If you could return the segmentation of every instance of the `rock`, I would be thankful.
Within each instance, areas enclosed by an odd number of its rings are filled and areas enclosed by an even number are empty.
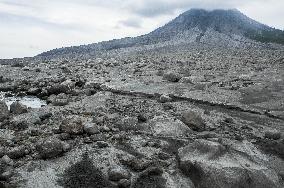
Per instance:
[[[271,131],[266,131],[265,133],[265,137],[269,139],[277,140],[281,138],[281,132],[274,130],[269,130]]]
[[[26,113],[28,110],[27,106],[22,104],[18,101],[14,102],[10,105],[10,112],[15,114],[19,114]]]
[[[15,147],[7,152],[7,155],[12,159],[16,159],[24,157],[27,153],[28,155],[28,150],[25,150],[27,149],[23,146],[18,146],[20,147]]]
[[[151,167],[147,169],[140,174],[139,175],[135,180],[133,183],[133,187],[137,188],[152,187],[163,188],[167,187],[166,185],[167,181],[162,175],[164,170],[159,167]]]
[[[191,111],[186,111],[188,112],[183,112],[182,114],[181,121],[191,128],[192,129],[196,131],[204,131],[205,129],[205,123],[201,116],[196,113],[197,112]]]
[[[0,160],[0,181],[7,181],[13,176],[14,170],[12,166],[14,164],[12,160],[6,155],[7,156],[3,156]]]
[[[245,143],[235,142],[228,140],[224,141],[226,146],[217,142],[199,139],[185,147],[178,149],[178,156],[180,160],[179,166],[183,173],[188,176],[192,180],[196,187],[213,188],[229,188],[240,187],[261,188],[272,187],[274,188],[281,187],[277,173],[272,169],[265,165],[265,158],[251,143]]]
[[[131,181],[127,179],[121,179],[120,181],[119,179],[118,186],[120,188],[126,188],[130,187],[131,183]]]
[[[272,139],[260,139],[255,143],[260,146],[260,147],[265,153],[272,154],[278,156],[283,160],[284,160],[284,139],[280,139],[276,140]]]
[[[138,113],[137,120],[138,118],[138,122],[143,123],[147,121],[147,117],[144,113],[140,113],[139,115]]]
[[[55,138],[51,138],[44,140],[38,143],[36,147],[36,149],[38,152],[41,158],[45,159],[54,158],[59,156],[64,152],[63,143],[59,140]]]
[[[39,95],[37,94],[41,93],[41,89],[39,88],[30,88],[27,92],[28,95]]]
[[[191,76],[185,79],[188,79],[186,80],[193,84],[197,84],[201,82],[204,82],[205,80],[205,79],[203,75],[200,75],[196,76]]]
[[[84,130],[84,127],[82,119],[80,116],[72,115],[74,116],[70,116],[66,117],[67,118],[63,120],[59,128],[61,132],[65,133],[74,134],[83,134]]]
[[[11,128],[15,130],[23,130],[27,129],[30,125],[27,120],[23,119],[12,119],[10,123],[11,123]]]
[[[98,141],[102,141],[106,140],[106,138],[105,134],[98,133],[100,134],[95,134],[90,136],[90,139],[95,142]]]
[[[68,104],[69,102],[69,97],[64,93],[62,93],[56,96],[52,99],[51,100],[52,105],[57,106],[64,106]]]
[[[30,68],[26,66],[21,69],[24,71],[29,71],[30,69]]]
[[[14,169],[13,168],[9,166],[10,167],[6,167],[3,171],[2,170],[0,171],[0,182],[2,180],[3,181],[7,181],[12,177],[14,173]],[[1,172],[2,171],[2,174]]]
[[[3,120],[8,118],[9,116],[9,112],[8,107],[4,101],[0,101],[0,121],[4,121]]]
[[[155,116],[149,123],[149,127],[145,126],[145,131],[150,131],[156,135],[163,136],[187,136],[187,135],[192,133],[192,130],[182,122],[180,120],[166,117],[162,116]]]
[[[164,71],[162,70],[158,70],[156,73],[157,76],[163,76],[164,75]]]
[[[169,96],[164,94],[160,96],[159,101],[159,102],[164,103],[173,101],[171,100],[173,99]]]
[[[104,148],[109,146],[107,142],[103,141],[97,141],[97,144],[99,148]]]
[[[85,123],[84,126],[84,132],[90,135],[96,134],[100,133],[99,127],[94,123],[93,123],[87,122],[89,123]]]
[[[188,83],[193,84],[192,81],[193,80],[189,77],[183,77],[178,81],[181,83]]]
[[[111,167],[108,172],[108,174],[109,180],[114,181],[118,181],[122,179],[129,179],[131,175],[126,169],[123,169],[123,168],[119,166],[114,166],[116,167]]]
[[[4,156],[0,159],[0,163],[3,164],[10,165],[11,167],[14,163],[12,159],[7,155]]]
[[[137,130],[138,118],[136,117],[125,117],[123,118],[117,122],[117,126],[120,130],[121,131]]]
[[[47,91],[49,95],[55,94],[56,95],[62,93],[67,93],[72,90],[71,89],[68,85],[59,84],[55,84],[52,86],[47,88]]]
[[[125,155],[126,156],[121,156],[120,159],[119,158],[121,164],[125,165],[131,169],[132,170],[138,172],[140,172],[146,169],[152,165],[152,162],[148,160],[144,159],[139,159],[133,156],[129,156]]]
[[[63,142],[63,148],[62,146],[63,152],[67,152],[71,150],[71,145],[67,143]]]
[[[62,133],[58,135],[58,138],[61,140],[66,140],[70,139],[70,134],[68,133]]]
[[[163,75],[163,79],[168,81],[171,82],[178,82],[181,78],[182,77],[178,74],[174,72],[168,72]]]
[[[73,82],[73,81],[69,79],[70,80],[67,80],[61,83],[61,85],[67,87],[69,91],[73,90],[75,88],[76,84],[76,82]]]

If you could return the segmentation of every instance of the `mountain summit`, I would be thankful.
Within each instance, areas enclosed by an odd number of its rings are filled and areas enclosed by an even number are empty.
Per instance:
[[[240,42],[239,38],[242,38],[242,41],[247,39],[258,42],[267,43],[273,43],[284,44],[284,31],[273,28],[258,22],[248,17],[236,9],[223,10],[221,9],[214,10],[192,9],[183,13],[167,24],[155,30],[148,34],[137,37],[114,40],[87,45],[57,49],[42,53],[38,56],[62,55],[80,53],[88,53],[95,54],[99,51],[104,50],[109,50],[139,46],[158,44],[169,41],[189,42],[194,42],[213,43],[213,45],[221,43],[226,44],[235,43],[234,40],[239,39],[236,41]]]
[[[219,9],[210,11],[202,9],[192,9],[180,15],[176,18],[164,26],[156,30],[151,33],[152,35],[168,37],[170,38],[180,33],[183,33],[194,28],[198,29],[204,33],[208,30],[211,30],[228,35],[232,35],[233,34],[243,36],[255,40],[262,42],[272,42],[284,44],[284,32],[280,30],[275,29],[268,26],[260,23],[248,17],[236,9],[223,10]]]

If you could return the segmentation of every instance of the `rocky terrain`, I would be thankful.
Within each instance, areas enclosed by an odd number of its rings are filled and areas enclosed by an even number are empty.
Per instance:
[[[76,47],[57,49],[43,53],[35,57],[0,61],[0,90],[4,98],[0,103],[0,187],[49,188],[61,187],[104,188],[118,187],[123,188],[243,188],[282,188],[284,184],[284,45],[253,40],[245,34],[246,29],[237,27],[238,23],[252,30],[268,32],[273,29],[251,20],[235,10],[211,12],[192,10],[183,14],[168,24],[147,35]],[[7,97],[22,97],[31,96],[46,103],[40,107],[29,107],[18,101],[7,103]],[[208,21],[206,14],[217,18]],[[224,22],[229,17],[232,22]]]

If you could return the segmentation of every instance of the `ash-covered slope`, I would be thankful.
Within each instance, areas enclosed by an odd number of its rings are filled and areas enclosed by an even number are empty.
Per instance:
[[[209,11],[202,9],[192,9],[182,14],[164,26],[159,28],[148,34],[132,38],[126,38],[86,45],[56,49],[40,54],[38,55],[42,57],[51,56],[78,54],[84,54],[88,53],[95,54],[100,51],[104,51],[145,45],[151,45],[178,39],[182,42],[200,42],[203,36],[206,43],[212,43],[212,38],[215,43],[225,39],[228,44],[228,38],[234,40],[233,35],[243,38],[267,43],[268,42],[284,44],[284,31],[278,30],[253,20],[246,16],[236,9],[224,10],[217,10]],[[213,39],[218,38],[218,41]]]

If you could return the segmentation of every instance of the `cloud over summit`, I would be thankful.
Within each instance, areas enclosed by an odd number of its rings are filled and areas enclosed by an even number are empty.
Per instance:
[[[284,2],[277,0],[229,0],[205,0],[201,1],[193,0],[111,0],[104,1],[98,0],[0,0],[0,58],[8,58],[15,57],[32,56],[42,52],[48,50],[58,47],[85,44],[129,36],[135,36],[147,33],[171,20],[181,13],[191,8],[200,8],[211,9],[222,8],[226,9],[233,8],[237,8],[245,14],[252,18],[271,26],[282,29],[284,28],[283,17]]]

